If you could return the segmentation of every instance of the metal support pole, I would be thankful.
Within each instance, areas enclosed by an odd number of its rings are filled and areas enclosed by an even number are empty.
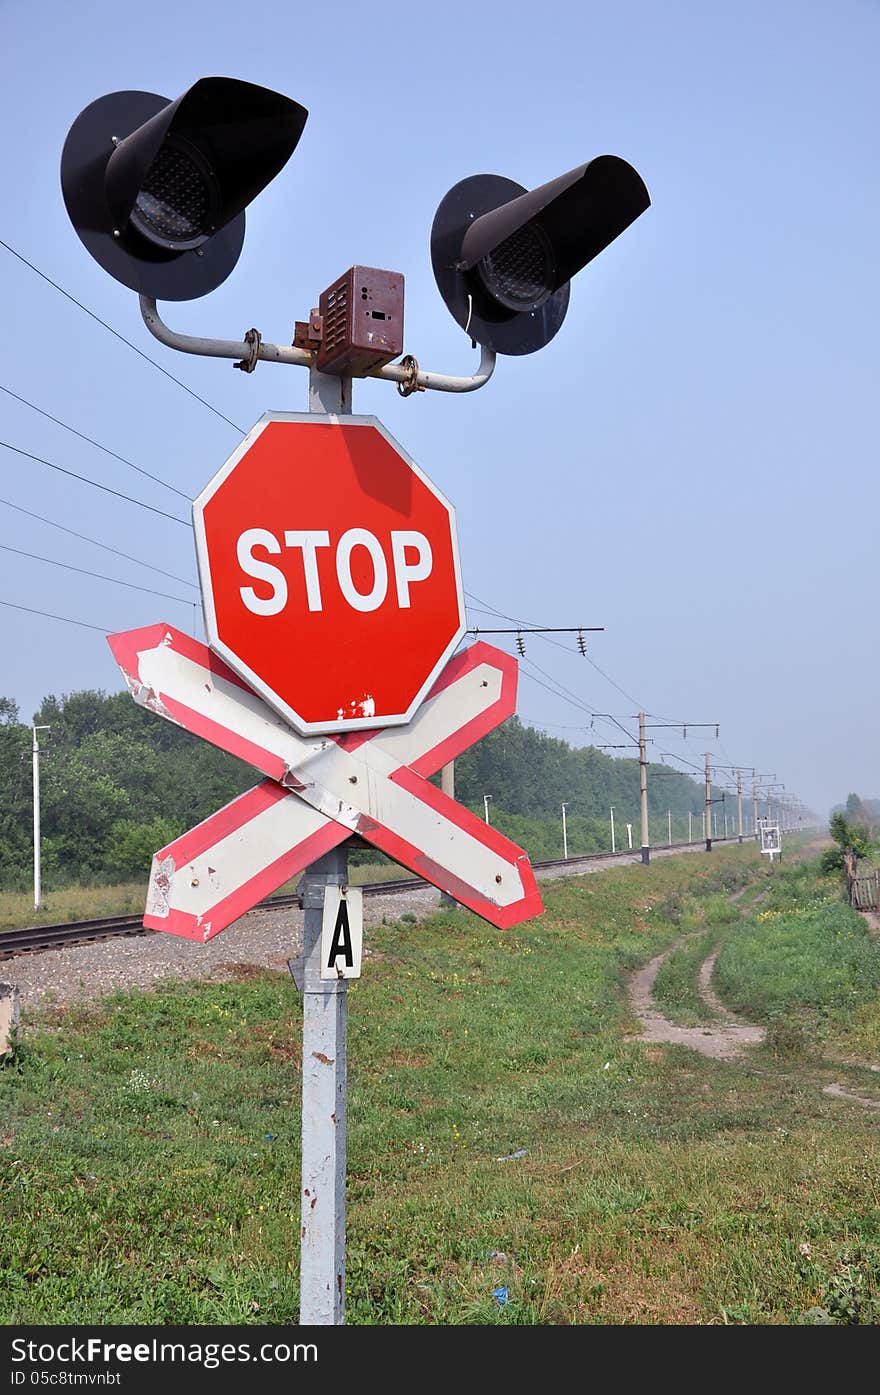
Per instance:
[[[690,843],[692,840],[692,813],[689,809],[688,814],[688,842]]]
[[[34,891],[34,909],[39,910],[42,904],[41,893],[41,834],[39,748],[37,732],[41,730],[51,730],[47,725],[34,725],[32,729],[33,824],[33,869]]]
[[[487,825],[490,824],[489,812],[488,805],[493,796],[484,794],[483,798],[484,806],[484,819]]]
[[[566,861],[568,857],[567,828],[566,817],[567,804],[563,802],[561,806],[562,816],[563,848],[563,856]]]
[[[756,840],[758,837],[758,802],[757,783],[753,781],[752,791],[753,813],[753,834]]]
[[[329,885],[345,886],[348,882],[348,845],[342,844],[313,863],[302,876],[301,891],[304,914],[303,951],[302,1159],[300,1309],[300,1325],[340,1325],[344,1323],[345,1268],[345,1200],[347,1088],[347,979],[321,980],[321,942],[325,888]]]
[[[611,836],[611,848],[613,854],[616,850],[615,839],[614,808],[611,805],[610,810]]]
[[[441,791],[453,800],[455,796],[455,771],[454,760],[441,767],[440,776],[440,783]],[[448,909],[456,908],[459,903],[447,891],[441,891],[439,903],[441,907]]]
[[[705,757],[705,813],[704,817],[705,837],[705,850],[709,853],[712,849],[712,830],[711,783],[711,776],[710,753],[706,752]]]
[[[344,1324],[347,1079],[347,979],[321,980],[321,944],[325,890],[328,885],[348,885],[348,848],[345,842],[315,861],[305,872],[300,885],[304,915],[303,948],[302,1125],[300,1311],[300,1325],[340,1325]],[[351,379],[322,374],[311,367],[309,381],[309,411],[344,415],[351,412]]]
[[[672,831],[671,814],[671,810],[667,810],[668,836],[668,846],[672,846]]]
[[[646,739],[645,734],[645,713],[641,711],[638,715],[639,727],[639,763],[640,787],[641,860],[643,864],[649,864],[650,858],[648,820]]]
[[[737,821],[738,843],[743,844],[743,823],[742,800],[742,774],[741,770],[736,770],[737,788]]]

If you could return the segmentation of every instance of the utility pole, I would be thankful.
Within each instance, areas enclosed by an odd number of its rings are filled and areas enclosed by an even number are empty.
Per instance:
[[[711,753],[705,752],[705,813],[704,817],[705,835],[705,850],[711,853],[712,845],[711,770],[710,758]]]
[[[743,822],[742,799],[742,771],[737,769],[736,773],[737,787],[737,821],[738,843],[743,844]]]
[[[650,860],[647,793],[647,770],[645,724],[645,713],[641,711],[638,715],[639,729],[639,762],[640,784],[640,815],[641,837],[641,860],[643,864],[648,864]]]
[[[671,810],[668,809],[667,813],[668,835],[668,846],[672,846],[672,837],[671,814]]]
[[[490,823],[488,806],[489,802],[492,798],[492,795],[484,794],[483,798],[484,804],[484,817],[486,824]]]
[[[646,723],[646,714],[641,712],[637,715],[639,726],[640,804],[641,816],[641,857],[643,863],[648,863],[650,858],[648,828],[647,779],[646,738],[646,727],[669,729],[680,725],[685,739],[688,727],[714,727],[717,740],[720,726],[716,723]]]
[[[616,850],[615,835],[614,810],[614,806],[610,806],[611,839],[611,848],[613,854]]]
[[[563,802],[561,806],[562,816],[563,846],[563,856],[566,861],[568,857],[567,833],[566,818],[567,802]]]
[[[38,911],[41,907],[41,850],[40,785],[39,760],[40,752],[37,731],[52,729],[46,725],[33,725],[32,761],[33,783],[33,861],[34,883],[34,909]]]
[[[688,812],[688,842],[690,843],[692,840],[692,814],[690,810]]]

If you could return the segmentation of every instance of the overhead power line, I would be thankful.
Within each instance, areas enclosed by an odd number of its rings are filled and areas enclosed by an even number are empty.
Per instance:
[[[0,498],[0,504],[15,510],[88,543],[157,573],[197,590],[196,584],[156,566],[152,563],[140,559],[98,540],[92,538],[13,502]]]
[[[0,383],[0,391],[51,421],[116,460],[191,503],[190,496],[180,489],[124,457],[56,417]]]
[[[220,419],[244,436],[245,430],[225,415],[205,399],[139,348],[71,294],[9,244],[0,237],[0,245],[27,267],[116,338],[200,403]]]
[[[159,591],[152,588],[142,586],[119,579],[101,574],[47,557],[0,543],[0,549],[35,560],[128,588],[165,598],[189,606],[196,606],[195,601]]]
[[[465,596],[475,601],[482,607],[487,607],[486,613],[508,620],[513,624],[525,626],[536,623],[508,615],[497,608],[491,607],[490,603],[478,597],[474,593],[466,591]],[[589,664],[613,687],[637,707],[641,708],[640,702],[619,685],[597,665],[588,653],[583,653]],[[557,641],[548,638],[547,642],[564,649],[566,647]]]
[[[74,478],[91,486],[191,529],[191,523],[145,502],[86,477],[4,441],[0,441],[0,446],[24,457],[46,466],[69,477]]]
[[[105,627],[101,627],[91,624],[30,607],[0,599],[0,605],[52,619],[65,623],[97,631],[106,634],[112,634],[112,630]]]

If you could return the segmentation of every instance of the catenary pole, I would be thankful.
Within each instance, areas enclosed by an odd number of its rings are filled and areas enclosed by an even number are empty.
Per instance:
[[[648,864],[650,860],[649,831],[648,824],[646,739],[645,730],[645,713],[641,711],[638,715],[639,727],[639,761],[640,795],[641,858],[642,864]]]
[[[705,834],[705,850],[709,853],[712,849],[712,822],[711,791],[711,766],[710,761],[711,753],[705,752],[705,814],[704,818]]]

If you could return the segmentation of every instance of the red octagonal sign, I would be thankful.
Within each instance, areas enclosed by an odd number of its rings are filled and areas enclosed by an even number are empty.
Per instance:
[[[375,418],[267,412],[193,504],[193,514],[207,635],[210,646],[301,733],[343,731],[408,723],[466,630],[453,507]]]

